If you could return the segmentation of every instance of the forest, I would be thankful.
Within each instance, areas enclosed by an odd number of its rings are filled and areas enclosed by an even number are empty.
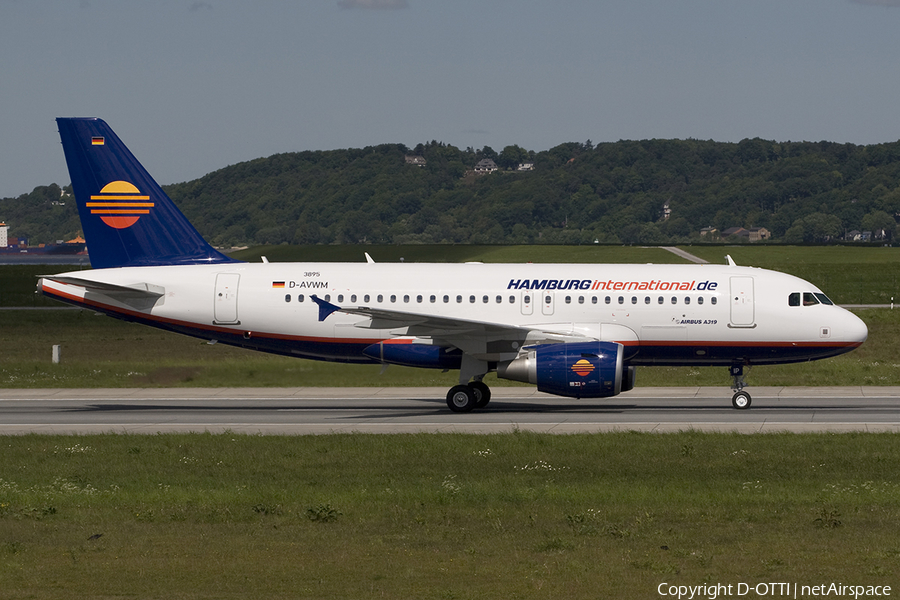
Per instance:
[[[900,212],[900,142],[872,145],[825,142],[776,142],[755,138],[732,143],[688,139],[566,143],[540,153],[509,145],[499,153],[488,147],[464,150],[436,141],[416,145],[386,144],[358,149],[285,153],[232,165],[192,181],[162,186],[195,226],[212,244],[225,247],[264,244],[492,244],[550,243],[557,244],[615,243],[634,244],[691,243],[710,239],[699,235],[701,228],[766,227],[776,243],[825,243],[843,240],[849,231],[870,231],[879,243],[892,242]],[[69,239],[81,232],[70,188],[52,184],[15,198],[0,199],[0,220],[10,225],[10,238],[28,237],[31,244]],[[474,174],[473,167],[484,158],[491,158],[499,168],[490,174]],[[406,156],[423,156],[426,165],[407,164]],[[523,162],[534,163],[531,170],[516,169]]]

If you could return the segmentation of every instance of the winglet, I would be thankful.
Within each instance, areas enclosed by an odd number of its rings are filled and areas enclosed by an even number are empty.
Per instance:
[[[728,266],[736,266],[736,264],[730,255],[726,255],[725,259],[726,258]]]
[[[315,295],[311,295],[310,298],[319,306],[319,312],[318,319],[320,322],[324,320],[333,313],[342,310],[337,306],[319,298]]]
[[[375,262],[370,255],[366,252],[364,253],[368,264],[374,264]]]

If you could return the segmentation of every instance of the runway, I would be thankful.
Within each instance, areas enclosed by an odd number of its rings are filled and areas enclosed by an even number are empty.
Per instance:
[[[466,414],[451,413],[444,401],[444,388],[232,388],[0,390],[0,434],[80,434],[103,433],[150,434],[173,432],[231,432],[249,434],[409,433],[430,432],[487,433],[527,431],[561,434],[616,431],[669,432],[689,430],[748,433],[775,432],[873,432],[900,431],[900,387],[773,387],[747,388],[753,396],[752,408],[741,411],[731,408],[729,388],[684,387],[636,389],[612,398],[583,400],[554,397],[523,387],[495,387],[489,407]]]

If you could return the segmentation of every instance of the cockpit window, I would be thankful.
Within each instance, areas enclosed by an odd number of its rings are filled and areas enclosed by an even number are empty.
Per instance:
[[[827,305],[833,305],[833,302],[823,293],[815,293],[815,295],[822,304]]]
[[[803,292],[803,305],[808,306],[815,305],[819,303],[819,301],[816,297],[816,295],[810,292]]]
[[[800,292],[796,292],[789,294],[789,306],[793,307],[800,306]]]

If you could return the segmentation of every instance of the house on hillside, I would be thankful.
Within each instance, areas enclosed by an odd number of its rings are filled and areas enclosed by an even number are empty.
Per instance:
[[[424,167],[427,163],[426,159],[421,156],[414,156],[406,155],[405,160],[406,164],[414,165],[420,167]]]
[[[495,162],[492,159],[486,158],[478,162],[475,166],[474,170],[475,174],[479,175],[484,174],[489,174],[499,169]]]
[[[748,242],[753,242],[770,239],[770,234],[769,230],[763,227],[755,227],[747,229],[740,227],[732,227],[722,231],[722,237],[727,238],[731,236],[736,236],[740,238],[745,238]]]
[[[517,167],[517,171],[530,171],[534,170],[534,163],[532,162],[522,162],[524,163],[519,163]]]
[[[752,227],[747,230],[749,233],[749,241],[753,242],[765,240],[770,239],[770,234],[769,230],[763,227]]]

